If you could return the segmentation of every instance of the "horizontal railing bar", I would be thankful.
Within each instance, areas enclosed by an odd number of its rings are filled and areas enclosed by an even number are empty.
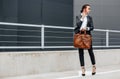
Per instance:
[[[37,48],[41,48],[41,46],[0,46],[0,49],[4,49],[2,48],[9,49],[22,49],[33,48],[31,49]],[[73,49],[73,46],[46,46],[43,48],[71,48],[72,47]]]
[[[0,41],[1,42],[14,43],[42,43],[40,42],[34,42],[30,41],[32,42],[22,41]],[[72,42],[44,42],[47,43],[74,43]]]
[[[93,32],[92,36],[105,36],[105,34],[94,34]]]
[[[35,27],[42,27],[42,25],[30,24],[17,23],[13,23],[5,22],[0,22],[0,25],[7,25],[20,26],[28,26],[32,27],[30,26]],[[44,25],[44,27],[50,28],[54,28],[67,29],[74,29],[74,27],[70,27],[58,26],[50,26]],[[98,29],[94,29],[94,31],[106,31],[108,30]],[[109,30],[109,32],[120,32],[120,31],[116,30]]]
[[[52,36],[45,36],[45,38],[74,38],[72,37],[64,37]]]
[[[106,32],[108,30],[98,29],[94,29],[94,31],[101,31]]]
[[[39,30],[40,31],[36,30],[27,30],[21,29],[23,30],[17,29],[8,29],[0,28],[0,30],[5,30],[16,31],[23,31],[34,32],[34,31],[37,32],[42,32]]]
[[[107,39],[105,38],[101,38],[93,37],[93,39]]]
[[[117,43],[120,44],[120,40],[116,40],[113,42],[110,40],[110,43]]]
[[[7,49],[17,49],[15,48],[19,49],[23,49],[32,48],[32,49],[41,48],[41,46],[0,46],[0,49],[4,49],[2,48]],[[74,48],[74,46],[46,46],[43,48]],[[93,47],[97,48],[100,47],[98,48],[102,47],[109,48],[106,46],[94,46]],[[113,46],[108,46],[111,47],[120,47],[120,45],[111,45]]]
[[[95,41],[92,43],[106,43],[106,41],[101,41],[103,42],[99,41]]]
[[[74,48],[74,46],[45,46],[45,48]]]
[[[65,29],[75,29],[73,27],[69,27],[59,26],[47,26],[45,25],[46,28],[54,28]]]
[[[37,48],[41,48],[41,46],[0,46],[0,49],[4,49],[2,48],[7,49],[27,49],[32,48],[33,49]]]
[[[120,33],[120,31],[116,30],[108,30],[98,29],[94,29],[94,31],[102,31],[107,32],[105,31],[113,32]]]
[[[46,31],[44,32],[56,33],[72,33],[74,32],[69,32],[57,31],[58,32],[52,31]]]
[[[120,45],[113,45],[109,46],[108,47],[106,46],[92,46],[96,48],[103,47],[107,48],[112,47],[110,48],[115,47],[120,47]]]
[[[72,42],[44,42],[47,43],[74,43]]]
[[[20,35],[0,35],[0,36],[9,37],[7,36],[16,37],[30,37],[41,38],[41,36],[32,36]]]
[[[1,42],[13,43],[40,43],[42,42],[30,41],[0,41]]]
[[[116,30],[109,30],[109,32],[113,32],[120,33],[120,31]]]
[[[42,25],[30,24],[17,23],[13,23],[5,22],[0,22],[0,25],[7,25],[18,26],[22,26],[35,27],[42,27]],[[73,27],[69,27],[59,26],[48,26],[44,25],[44,27],[50,28],[54,28],[67,29],[75,29]]]
[[[7,25],[18,26],[22,26],[35,27],[42,27],[42,25],[30,24],[17,23],[13,23],[5,22],[0,22],[0,25]]]
[[[120,40],[120,39],[116,38],[108,38],[111,39]]]

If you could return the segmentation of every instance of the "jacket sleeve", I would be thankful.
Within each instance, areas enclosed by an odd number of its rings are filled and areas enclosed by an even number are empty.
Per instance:
[[[94,26],[92,17],[90,17],[90,28],[89,28],[91,32],[94,28]]]
[[[76,16],[76,27],[74,28],[74,32],[77,33],[81,32],[80,31],[80,29],[82,22],[82,20],[81,22],[78,16]]]

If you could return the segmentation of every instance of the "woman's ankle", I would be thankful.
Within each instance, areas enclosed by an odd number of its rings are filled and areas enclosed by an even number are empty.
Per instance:
[[[83,66],[80,68],[82,69],[82,73],[85,73],[85,67]]]
[[[82,69],[85,69],[85,66],[81,66]]]
[[[96,65],[91,65],[94,67],[96,67]]]

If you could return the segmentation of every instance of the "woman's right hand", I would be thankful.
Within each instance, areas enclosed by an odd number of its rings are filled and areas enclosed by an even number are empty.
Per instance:
[[[81,29],[81,31],[86,31],[86,29]]]
[[[82,17],[80,18],[84,19],[86,15],[85,13],[82,13]]]

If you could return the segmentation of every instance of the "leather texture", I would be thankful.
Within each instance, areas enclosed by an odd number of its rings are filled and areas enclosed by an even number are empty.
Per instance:
[[[80,33],[82,32],[75,34],[74,35],[74,47],[79,48],[86,49],[90,49],[92,42],[92,36],[86,33],[86,31],[83,32],[85,33]]]

